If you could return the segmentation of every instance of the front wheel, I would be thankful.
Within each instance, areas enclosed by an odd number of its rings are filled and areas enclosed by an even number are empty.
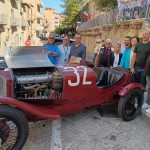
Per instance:
[[[28,123],[26,118],[22,112],[15,108],[10,106],[4,105],[0,105],[0,149],[5,150],[21,150],[27,139],[28,135]]]
[[[143,103],[144,97],[143,93],[144,94],[142,90],[139,88],[132,90],[128,95],[120,98],[118,106],[118,112],[120,117],[125,121],[130,121],[136,118],[136,116],[140,113]]]

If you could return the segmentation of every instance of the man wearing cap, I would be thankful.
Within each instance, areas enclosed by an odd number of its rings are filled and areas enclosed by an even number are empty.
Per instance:
[[[95,61],[95,59],[99,51],[99,50],[102,46],[102,44],[101,39],[97,39],[96,43],[95,44],[93,58],[93,64]]]
[[[60,52],[58,46],[54,43],[55,41],[55,35],[54,34],[50,34],[48,38],[48,42],[45,44],[43,45],[47,48],[48,52],[48,56],[52,64],[57,65],[58,64],[57,59],[60,55]]]

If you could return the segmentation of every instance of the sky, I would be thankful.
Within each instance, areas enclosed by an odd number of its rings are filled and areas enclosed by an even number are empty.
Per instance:
[[[50,7],[56,9],[57,12],[62,13],[63,11],[63,10],[60,5],[59,7],[59,5],[64,3],[60,0],[43,0],[44,4],[44,7]]]

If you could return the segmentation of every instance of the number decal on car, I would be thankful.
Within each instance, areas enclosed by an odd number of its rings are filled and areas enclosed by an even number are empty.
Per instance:
[[[87,68],[83,66],[77,66],[79,67],[74,68],[76,67],[67,67],[63,68],[66,70],[70,69],[74,70],[74,74],[76,75],[77,79],[77,81],[73,83],[71,80],[68,80],[69,87],[70,86],[75,86],[79,85],[80,81],[80,74],[78,73],[78,69],[81,68],[85,69],[84,70],[83,80],[82,84],[85,85],[89,85],[93,82],[91,81],[86,81],[87,73]]]

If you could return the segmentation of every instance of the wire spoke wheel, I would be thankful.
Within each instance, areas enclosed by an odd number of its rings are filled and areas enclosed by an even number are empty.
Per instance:
[[[143,103],[144,98],[143,93],[143,91],[139,88],[137,88],[133,90],[128,93],[129,94],[125,96],[120,98],[118,106],[118,111],[119,115],[123,120],[128,121],[132,120],[140,113]]]
[[[28,123],[26,119],[26,118],[22,112],[15,108],[10,106],[4,105],[0,105],[0,150],[21,150],[25,143],[27,139],[28,135]]]
[[[0,119],[0,150],[8,150],[12,148],[15,144],[18,138],[18,130],[16,124],[12,121],[7,119],[1,118]]]
[[[139,94],[135,92],[135,94],[134,92],[131,96],[131,98],[129,98],[126,104],[125,109],[126,115],[134,115],[132,114],[136,113],[137,108],[138,109],[140,102],[139,103],[140,97],[140,95]]]

